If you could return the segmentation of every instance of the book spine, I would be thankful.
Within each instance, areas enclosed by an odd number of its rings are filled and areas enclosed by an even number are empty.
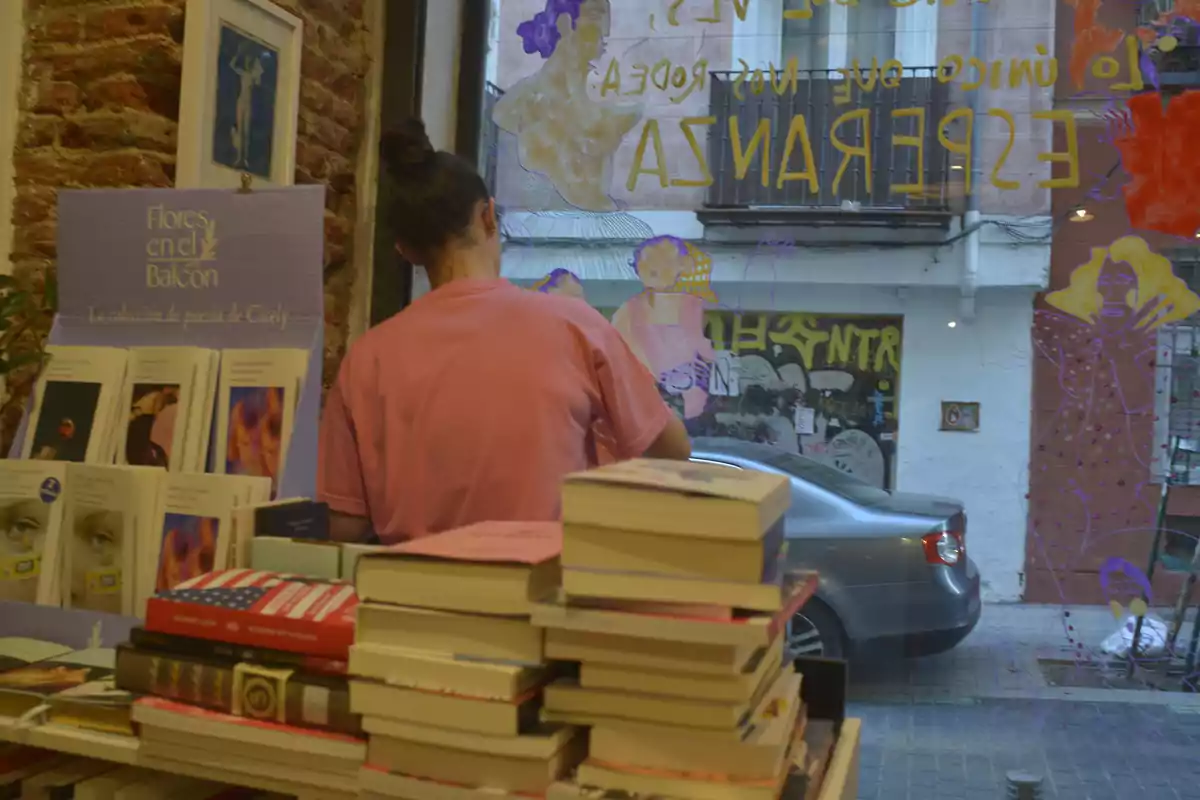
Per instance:
[[[222,641],[238,645],[286,651],[346,660],[354,637],[354,625],[320,623],[307,619],[268,615],[215,606],[181,602],[154,596],[147,602],[145,625],[146,630],[180,636]]]
[[[306,672],[334,676],[343,676],[347,674],[348,664],[346,660],[308,655],[283,651],[237,645],[209,640],[196,639],[133,628],[130,633],[130,642],[136,649],[167,652],[189,657],[222,661],[230,665],[245,662],[292,668]]]
[[[139,650],[124,646],[118,648],[115,683],[123,690],[188,704],[219,712],[257,719],[256,711],[270,715],[283,711],[282,724],[324,730],[356,736],[361,732],[361,718],[350,712],[348,686],[330,688],[328,680],[315,682],[293,673],[280,680],[254,681],[252,686],[241,682],[234,667],[217,661],[205,661],[173,654]],[[315,704],[308,701],[314,691],[322,696],[323,702]]]
[[[770,527],[762,539],[763,557],[763,563],[761,583],[776,584],[781,580],[786,564],[786,556],[787,552],[783,517]]]

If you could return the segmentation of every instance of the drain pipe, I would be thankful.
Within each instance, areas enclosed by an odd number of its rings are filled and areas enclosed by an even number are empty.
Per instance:
[[[979,162],[980,121],[979,114],[981,88],[970,94],[969,105],[972,111],[970,162],[966,166],[972,191],[967,198],[967,207],[963,219],[963,230],[968,232],[965,241],[964,263],[960,283],[960,316],[965,323],[974,320],[976,313],[976,296],[978,281],[980,250],[980,229],[981,213],[979,208],[980,172],[976,166]],[[971,18],[970,56],[981,61],[982,45],[981,33],[984,20],[984,9],[980,0],[973,0]]]

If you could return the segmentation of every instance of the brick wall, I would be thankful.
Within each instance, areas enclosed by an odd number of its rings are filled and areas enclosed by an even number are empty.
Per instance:
[[[14,156],[15,191],[13,273],[37,289],[56,256],[56,193],[59,188],[133,187],[172,187],[181,78],[184,0],[28,0],[17,140]],[[364,126],[364,95],[368,62],[363,0],[276,0],[303,19],[305,25],[296,183],[325,183],[328,187],[326,218],[326,382],[334,375],[346,346],[350,293],[354,279],[350,249],[355,222],[355,160]]]

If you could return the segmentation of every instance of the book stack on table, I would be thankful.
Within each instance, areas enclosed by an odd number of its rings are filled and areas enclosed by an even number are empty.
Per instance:
[[[545,690],[543,720],[590,728],[589,756],[577,770],[574,784],[554,787],[557,795],[576,796],[588,790],[704,800],[776,800],[803,744],[805,713],[800,698],[801,677],[785,659],[785,624],[815,589],[815,576],[786,574],[782,520],[790,501],[790,485],[785,476],[713,465],[641,459],[569,476],[563,493],[563,590],[558,602],[535,606],[533,622],[547,629],[547,656],[579,663],[578,678],[560,678]]]
[[[560,579],[561,527],[556,523],[482,523],[411,541],[359,559],[355,582],[360,599],[356,640],[350,655],[351,710],[362,715],[368,736],[367,763],[358,780],[366,798],[408,798],[415,800],[472,795],[472,787],[485,787],[496,796],[522,793],[539,795],[576,765],[584,756],[585,740],[572,725],[544,724],[539,720],[543,686],[553,673],[545,661],[542,631],[529,621],[533,602],[557,591]]]
[[[141,761],[162,770],[195,775],[213,775],[226,782],[293,794],[327,798],[351,797],[365,753],[360,718],[351,711],[346,671],[357,597],[349,584],[243,569],[208,573],[148,600],[144,627],[132,631],[129,642],[117,650],[117,686],[144,696],[133,705],[133,721],[139,725]]]

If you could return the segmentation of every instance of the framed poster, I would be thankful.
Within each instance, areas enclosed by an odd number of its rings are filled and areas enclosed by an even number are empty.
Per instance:
[[[980,402],[952,401],[941,401],[941,421],[940,430],[956,432],[978,432],[980,425]]]
[[[268,0],[188,0],[186,17],[176,175],[176,188],[237,188],[244,173],[251,175],[255,186],[290,186],[294,181],[303,31],[302,21]]]

